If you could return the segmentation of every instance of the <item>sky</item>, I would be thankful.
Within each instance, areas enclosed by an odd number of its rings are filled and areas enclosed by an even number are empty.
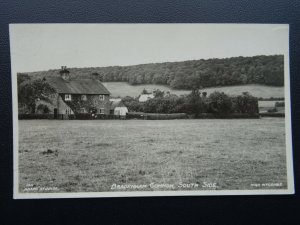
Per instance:
[[[93,67],[133,65],[146,63],[169,62],[214,58],[223,58],[239,56],[271,55],[276,54],[288,54],[288,38],[289,26],[282,24],[265,25],[251,24],[12,24],[10,28],[10,40],[12,67],[13,72],[30,72],[57,69],[62,66],[73,67]]]

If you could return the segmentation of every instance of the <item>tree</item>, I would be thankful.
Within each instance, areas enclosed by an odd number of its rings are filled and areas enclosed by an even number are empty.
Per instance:
[[[163,93],[165,92],[158,89],[157,89],[153,91],[154,97],[157,98],[163,98],[165,93]]]
[[[28,74],[24,73],[18,73],[17,75],[17,79],[18,89],[20,85],[20,84],[26,81],[29,81],[30,80],[30,76]]]
[[[233,104],[234,111],[238,113],[243,113],[254,114],[258,113],[258,99],[254,97],[247,92],[243,92],[243,94],[233,98],[232,100]]]
[[[200,89],[193,89],[191,93],[185,97],[185,102],[183,105],[183,109],[186,113],[190,114],[194,114],[196,117],[201,113],[206,112],[206,105],[201,96],[201,94]]]
[[[54,92],[55,94],[55,89],[48,83],[43,79],[38,79],[36,80],[27,82],[23,82],[19,84],[18,85],[18,101],[19,103],[27,106],[31,111],[31,113],[35,113],[36,109],[36,102],[41,100],[50,103],[52,103],[50,97]]]
[[[149,101],[144,102],[144,112],[149,113],[157,113],[159,102],[160,104],[161,99],[155,98],[151,99],[147,100]]]
[[[209,112],[215,113],[218,114],[226,114],[231,112],[232,110],[232,102],[230,97],[228,96],[223,92],[213,92],[213,93],[209,95]]]
[[[39,104],[36,109],[37,109],[37,111],[44,114],[48,114],[50,111],[47,105],[43,104]]]
[[[129,66],[116,66],[92,68],[73,68],[69,71],[77,78],[84,78],[94,72],[101,74],[103,81],[125,81],[131,84],[161,84],[168,85],[175,89],[184,89],[191,90],[200,86],[207,87],[224,85],[247,84],[262,84],[280,86],[284,85],[284,55],[274,55],[271,56],[237,57],[222,59],[194,60],[182,62],[158,63]],[[40,78],[44,76],[53,75],[54,70],[50,70],[33,74]],[[67,68],[63,67],[61,71],[63,74],[67,74]]]
[[[69,74],[70,72],[67,68],[66,66],[62,66],[61,70],[59,72],[61,75],[66,73]]]
[[[130,112],[143,112],[144,110],[144,103],[140,102],[136,99],[133,98],[129,96],[127,96],[123,98],[122,101],[126,107],[127,107]]]
[[[150,94],[150,92],[149,92],[144,88],[141,93],[142,94]]]
[[[98,72],[93,72],[92,75],[93,78],[97,79],[102,82],[104,81],[104,77],[103,74],[99,74]]]

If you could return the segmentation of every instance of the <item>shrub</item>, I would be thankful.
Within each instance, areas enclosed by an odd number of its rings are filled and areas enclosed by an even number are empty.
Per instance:
[[[40,103],[37,107],[37,110],[39,113],[48,114],[50,111],[47,105],[41,104]]]
[[[122,101],[126,107],[127,107],[129,111],[134,112],[144,111],[144,103],[142,102],[140,102],[136,99],[129,96],[127,96],[123,98]]]
[[[83,120],[88,119],[92,119],[92,118],[91,114],[85,113],[79,113],[75,115],[75,118],[78,119],[82,119]]]
[[[237,113],[243,113],[254,114],[258,113],[258,99],[254,97],[247,92],[244,92],[243,94],[232,98],[233,106],[233,111]]]
[[[278,111],[274,106],[274,108],[268,109],[267,112],[272,113],[274,113]]]
[[[275,105],[275,107],[284,107],[285,106],[285,102],[276,102]]]
[[[227,114],[231,112],[232,110],[232,102],[230,97],[228,96],[223,92],[213,92],[213,93],[209,95],[209,107],[208,111],[212,113],[223,114]]]
[[[76,118],[74,114],[69,114],[68,117],[68,119],[72,119],[71,120]]]
[[[18,117],[18,119],[22,120],[23,119],[54,119],[54,115],[52,114],[19,114]]]
[[[145,113],[139,112],[141,113],[135,112],[131,112],[129,113],[128,114],[128,118],[135,119],[141,119],[156,120],[160,120],[177,119],[183,119],[187,118],[187,114],[183,113],[173,113],[169,114],[153,113]]]

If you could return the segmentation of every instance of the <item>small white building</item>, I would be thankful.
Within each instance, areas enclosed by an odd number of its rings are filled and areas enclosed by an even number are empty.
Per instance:
[[[109,101],[114,102],[118,102],[123,100],[120,98],[110,98]]]
[[[128,112],[128,108],[126,107],[122,101],[123,100],[110,99],[111,104],[110,113],[111,115],[115,115],[124,117],[126,116]]]
[[[141,94],[139,98],[139,102],[145,102],[150,99],[154,98],[153,92],[152,94]]]

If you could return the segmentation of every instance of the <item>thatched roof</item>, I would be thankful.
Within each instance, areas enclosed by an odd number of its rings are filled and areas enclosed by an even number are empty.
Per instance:
[[[46,78],[46,80],[49,84],[55,88],[58,93],[73,94],[98,94],[109,95],[110,93],[103,85],[99,80],[89,79],[72,80],[68,81],[65,80],[60,77],[53,77],[51,78]]]

